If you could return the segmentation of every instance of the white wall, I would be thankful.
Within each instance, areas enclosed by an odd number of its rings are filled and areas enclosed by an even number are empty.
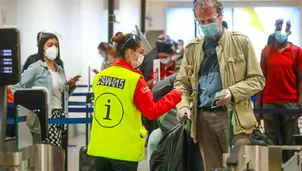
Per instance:
[[[151,25],[152,26],[149,25],[150,21],[146,20],[146,29],[147,31],[152,30],[165,30],[166,26],[166,12],[167,8],[177,8],[177,7],[181,8],[185,8],[187,7],[192,8],[192,2],[171,2],[163,1],[147,0],[147,4],[146,11],[147,15],[152,18]]]
[[[115,11],[115,15],[119,17],[121,17],[120,18],[122,22],[118,24],[115,24],[114,33],[120,31],[121,31],[124,33],[128,33],[132,32],[136,25],[140,26],[140,1],[142,0],[120,0],[120,9]]]

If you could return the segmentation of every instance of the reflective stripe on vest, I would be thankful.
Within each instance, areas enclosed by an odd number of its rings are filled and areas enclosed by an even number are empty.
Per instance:
[[[142,124],[141,114],[133,102],[134,95],[137,83],[141,76],[139,74],[119,66],[112,66],[109,68],[104,70],[97,74],[93,82],[94,102],[94,114],[91,131],[90,142],[88,148],[88,154],[94,156],[126,161],[140,161],[144,156],[144,138],[147,132],[143,127]]]

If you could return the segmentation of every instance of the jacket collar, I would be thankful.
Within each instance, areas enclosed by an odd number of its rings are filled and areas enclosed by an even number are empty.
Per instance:
[[[41,60],[40,59],[40,64],[43,68],[44,67],[48,69],[48,66],[46,62]],[[53,64],[55,64],[55,68],[56,68],[58,72],[63,72],[63,71],[62,67],[58,65],[55,63]]]
[[[142,75],[142,72],[138,70],[133,68],[131,65],[132,64],[130,64],[126,61],[123,59],[119,58],[110,66],[119,66],[129,70],[137,73],[141,75]]]
[[[219,45],[223,45],[227,36],[228,36],[228,32],[230,32],[224,28],[222,29],[224,29],[222,34],[218,42]]]
[[[218,41],[218,45],[221,46],[223,45],[225,40],[228,35],[228,33],[231,31],[229,31],[224,28],[223,27],[223,32],[221,34],[223,35],[220,35],[220,37]],[[206,37],[202,36],[200,37],[199,38],[199,42],[200,40],[202,45],[203,44],[205,40],[205,38]]]

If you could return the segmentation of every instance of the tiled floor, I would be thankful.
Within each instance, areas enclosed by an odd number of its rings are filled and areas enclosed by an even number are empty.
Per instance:
[[[68,164],[68,171],[78,171],[79,169],[79,149],[83,146],[85,145],[85,134],[82,134],[69,140],[69,144],[73,147],[69,147],[69,151],[68,155],[69,159]],[[138,171],[148,171],[148,169],[147,160],[145,159],[139,163],[139,166]]]

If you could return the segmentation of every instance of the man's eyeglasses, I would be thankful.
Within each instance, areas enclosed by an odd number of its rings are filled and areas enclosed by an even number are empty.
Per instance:
[[[217,21],[217,17],[220,15],[217,14],[205,20],[198,20],[198,22],[200,25],[211,24]]]

